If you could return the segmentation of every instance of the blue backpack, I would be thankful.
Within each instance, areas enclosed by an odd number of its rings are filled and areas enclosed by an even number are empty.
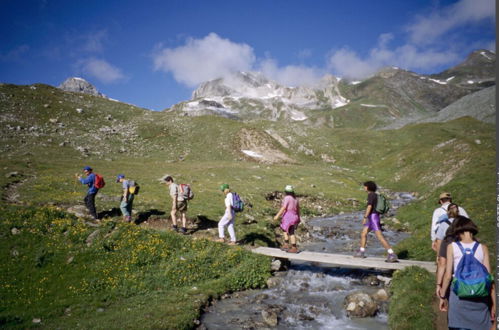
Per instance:
[[[493,279],[491,275],[486,268],[474,255],[480,243],[476,242],[472,249],[468,248],[464,249],[460,242],[456,242],[463,255],[456,269],[452,283],[452,289],[457,296],[461,298],[470,298],[485,297],[489,296]]]
[[[244,202],[243,202],[238,194],[234,192],[232,192],[233,203],[232,204],[232,209],[236,212],[242,212],[244,209]]]

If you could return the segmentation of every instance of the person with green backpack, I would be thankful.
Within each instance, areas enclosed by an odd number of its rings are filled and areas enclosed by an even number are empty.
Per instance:
[[[449,329],[465,329],[484,330],[495,329],[496,297],[494,283],[491,273],[488,247],[476,241],[475,236],[478,232],[478,228],[471,219],[460,215],[452,222],[454,241],[447,246],[447,260],[445,274],[442,283],[436,283],[442,286],[438,294],[440,298],[439,306],[441,311],[448,311],[448,323]],[[450,285],[451,290],[447,298],[446,293]]]
[[[361,232],[360,248],[354,256],[358,258],[365,258],[365,249],[367,241],[367,234],[373,230],[377,238],[386,250],[387,250],[388,254],[386,262],[398,262],[398,258],[397,256],[382,234],[380,220],[380,214],[385,214],[389,209],[389,205],[388,201],[384,195],[376,193],[377,187],[376,183],[372,181],[368,181],[363,184],[364,189],[367,193],[367,205],[362,222],[363,228]]]

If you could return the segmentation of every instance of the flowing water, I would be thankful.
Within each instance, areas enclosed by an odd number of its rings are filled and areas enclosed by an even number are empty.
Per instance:
[[[381,306],[376,316],[367,318],[348,318],[344,308],[344,300],[347,295],[356,291],[373,293],[381,288],[376,285],[376,276],[389,276],[391,272],[382,272],[363,270],[332,267],[325,265],[300,262],[292,262],[288,271],[278,272],[272,280],[273,284],[270,288],[263,290],[253,290],[236,293],[229,298],[214,302],[203,315],[201,319],[201,328],[212,329],[260,329],[271,328],[272,321],[265,322],[262,315],[278,315],[278,323],[273,329],[387,329],[386,304]],[[303,250],[347,254],[353,254],[358,247],[363,212],[352,212],[325,218],[311,219],[307,224],[311,239],[300,247]],[[385,252],[373,233],[368,235],[367,256],[382,256]],[[394,215],[397,208],[411,201],[414,197],[408,193],[395,193],[391,201],[392,207],[389,215]],[[389,243],[393,245],[407,237],[408,233],[384,230],[383,234]]]

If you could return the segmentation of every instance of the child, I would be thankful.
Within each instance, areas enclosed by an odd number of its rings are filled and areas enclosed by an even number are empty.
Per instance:
[[[282,220],[280,226],[284,232],[284,236],[285,242],[282,249],[289,253],[298,253],[298,248],[297,250],[295,231],[297,227],[301,220],[300,217],[300,210],[298,200],[296,199],[293,186],[287,185],[284,190],[285,192],[285,196],[282,203],[282,207],[274,218],[274,220],[278,220],[282,215]],[[292,243],[290,248],[289,243]]]

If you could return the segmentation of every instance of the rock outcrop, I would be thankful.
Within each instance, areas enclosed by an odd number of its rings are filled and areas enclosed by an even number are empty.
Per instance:
[[[87,94],[91,95],[96,96],[104,97],[104,95],[97,90],[94,86],[82,78],[76,77],[72,77],[67,79],[61,84],[57,87],[65,91],[75,92]]]

